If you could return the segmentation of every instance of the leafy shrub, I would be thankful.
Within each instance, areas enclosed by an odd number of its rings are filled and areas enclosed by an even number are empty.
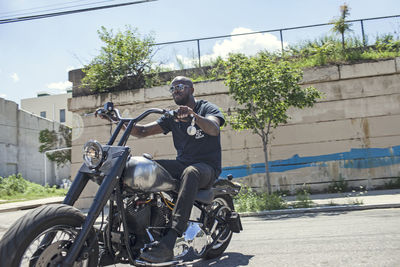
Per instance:
[[[308,188],[303,187],[303,188],[297,191],[296,196],[296,202],[295,202],[292,204],[293,208],[308,208],[312,207],[313,203],[312,199],[311,201],[309,190],[306,189]]]
[[[82,80],[82,86],[90,88],[93,92],[103,92],[115,90],[121,83],[126,82],[123,86],[125,90],[132,89],[141,88],[145,86],[146,82],[145,74],[151,72],[152,66],[152,58],[154,54],[154,38],[152,34],[144,36],[141,36],[137,29],[127,26],[125,32],[119,31],[116,33],[102,26],[98,32],[99,38],[105,45],[101,47],[100,54],[93,59],[83,70],[86,75]],[[132,83],[129,83],[129,78]]]
[[[65,195],[66,190],[62,189],[59,189],[55,186],[50,187],[49,185],[43,186],[26,180],[19,174],[16,175],[12,175],[4,178],[0,176],[0,198],[4,199],[23,198],[33,198],[50,196],[61,195]]]
[[[0,177],[0,197],[6,196],[10,196],[16,193],[23,193],[26,189],[28,186],[27,181],[22,178],[21,174],[16,174],[18,175],[12,175],[6,178],[4,178]]]
[[[235,209],[240,212],[260,211],[265,210],[270,210],[283,209],[287,207],[285,200],[281,199],[283,198],[277,194],[258,193],[253,191],[250,187],[244,187],[241,191],[235,198]]]
[[[384,187],[386,189],[396,189],[400,188],[400,177],[397,177],[397,178],[389,180],[389,182],[385,182]]]
[[[330,193],[341,193],[349,191],[348,182],[342,177],[341,176],[338,180],[334,180],[328,187],[327,191]]]
[[[346,38],[346,48],[344,50],[340,40],[331,36],[327,36],[311,41],[304,42],[300,44],[291,46],[285,51],[285,55],[294,60],[302,67],[309,67],[333,64],[342,64],[348,62],[356,62],[364,60],[372,60],[388,58],[392,58],[400,56],[400,39],[389,34],[378,36],[375,42],[370,46],[364,48],[364,42],[358,38],[354,37],[350,37]]]

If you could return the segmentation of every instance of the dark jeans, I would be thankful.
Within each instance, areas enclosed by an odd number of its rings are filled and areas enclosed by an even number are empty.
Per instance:
[[[157,160],[157,162],[167,170],[175,179],[179,179],[180,183],[180,187],[177,200],[172,213],[172,228],[181,236],[186,229],[187,225],[195,198],[199,189],[207,189],[211,187],[216,178],[216,172],[214,168],[205,163],[198,163],[188,166],[176,160]]]

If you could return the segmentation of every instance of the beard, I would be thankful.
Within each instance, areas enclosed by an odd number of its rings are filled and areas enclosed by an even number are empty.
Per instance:
[[[187,94],[186,95],[179,99],[178,99],[174,97],[174,100],[177,105],[185,105],[189,102],[189,98],[190,96],[191,95]]]

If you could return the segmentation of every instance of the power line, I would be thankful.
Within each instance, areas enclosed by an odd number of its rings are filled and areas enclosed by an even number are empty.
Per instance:
[[[9,16],[17,16],[25,14],[29,11],[31,11],[30,13],[34,13],[46,11],[48,10],[40,10],[40,9],[44,8],[55,7],[59,7],[61,8],[59,9],[64,9],[68,7],[61,7],[66,5],[75,3],[90,2],[94,0],[75,0],[73,1],[72,1],[61,3],[47,5],[35,7],[27,8],[11,11],[1,11],[0,14],[2,17],[6,15]],[[95,4],[98,2],[94,2],[92,3],[88,3],[85,5],[91,4]],[[107,0],[110,1],[115,1],[113,0]],[[39,11],[33,11],[34,10],[38,10]],[[26,13],[21,13],[21,12],[25,12]]]
[[[115,0],[105,0],[103,1],[94,2],[83,4],[71,5],[63,7],[61,7],[61,6],[78,2],[83,2],[81,1],[75,1],[69,2],[62,4],[56,4],[39,7],[35,8],[25,9],[9,12],[0,13],[1,14],[11,14],[6,16],[4,15],[0,16],[1,20],[3,18],[11,15],[15,17],[15,16],[32,15],[36,13],[54,11],[59,11],[67,9],[85,6],[87,6],[113,1]],[[53,7],[58,6],[57,8],[46,9],[42,10],[34,11],[32,10],[35,10],[48,7],[52,7],[53,5]],[[17,13],[24,11],[29,11],[31,12]]]
[[[104,9],[119,7],[131,5],[144,3],[157,1],[159,0],[140,0],[142,1],[137,1],[125,3],[115,4],[111,5],[101,6],[89,8],[74,10],[65,11],[52,13],[43,14],[30,16],[20,17],[5,19],[0,20],[0,24],[5,24],[19,22],[33,20],[47,18],[72,14],[86,12]]]

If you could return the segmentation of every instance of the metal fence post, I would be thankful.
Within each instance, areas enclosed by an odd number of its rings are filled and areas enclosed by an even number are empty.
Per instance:
[[[199,67],[201,67],[201,60],[200,45],[200,41],[201,40],[197,39],[197,43],[198,53],[198,57]]]
[[[281,53],[283,57],[284,52],[283,37],[283,32],[282,34],[283,30],[281,28],[280,33],[281,47]]]
[[[362,38],[363,42],[363,46],[366,47],[366,42],[364,28],[363,21],[361,18],[360,22],[361,24]]]

